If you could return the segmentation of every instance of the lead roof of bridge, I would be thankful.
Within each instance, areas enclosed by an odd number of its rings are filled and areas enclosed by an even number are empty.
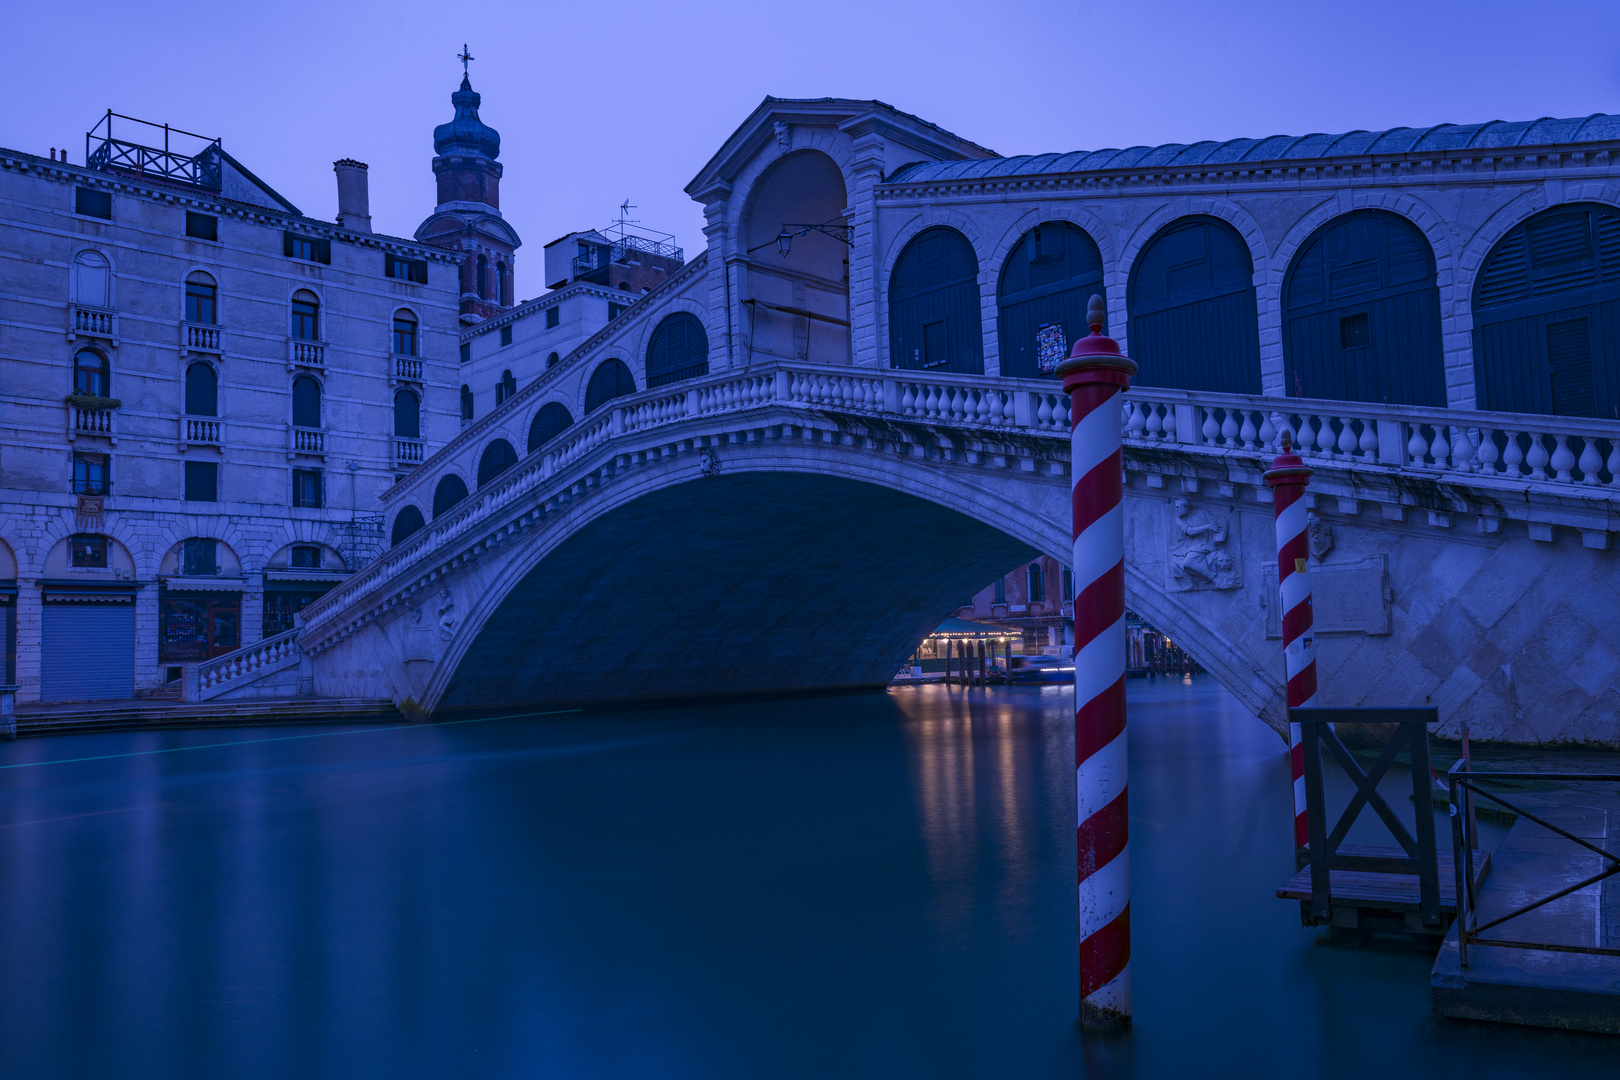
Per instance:
[[[1578,118],[1559,119],[1547,117],[1523,122],[1492,121],[1478,124],[1444,124],[1423,128],[1402,127],[1376,131],[1355,131],[1339,134],[1277,135],[1266,137],[1084,151],[909,164],[898,168],[885,182],[919,182],[1128,169],[1242,164],[1355,156],[1418,154],[1470,149],[1493,149],[1620,141],[1620,115],[1599,114]]]

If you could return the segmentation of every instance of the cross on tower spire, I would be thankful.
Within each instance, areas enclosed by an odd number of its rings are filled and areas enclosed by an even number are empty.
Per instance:
[[[464,69],[464,76],[468,75],[470,70],[469,65],[474,58],[471,54],[466,43],[464,43],[463,50],[457,54],[457,58],[463,61]]]

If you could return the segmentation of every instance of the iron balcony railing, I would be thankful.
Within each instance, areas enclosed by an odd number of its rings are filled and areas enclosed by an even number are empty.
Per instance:
[[[164,125],[158,125],[109,111],[86,136],[86,163],[90,169],[123,171],[140,175],[157,176],[180,181],[217,191],[222,188],[220,141]],[[157,142],[157,132],[162,132],[162,147],[113,136],[114,119],[135,125],[139,136]],[[185,141],[192,154],[175,148],[172,141],[177,137]]]

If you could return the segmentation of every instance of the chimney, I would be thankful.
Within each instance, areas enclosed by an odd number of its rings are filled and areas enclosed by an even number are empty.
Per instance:
[[[338,185],[338,225],[357,232],[368,233],[372,231],[369,210],[369,199],[367,165],[351,159],[343,159],[333,163]]]

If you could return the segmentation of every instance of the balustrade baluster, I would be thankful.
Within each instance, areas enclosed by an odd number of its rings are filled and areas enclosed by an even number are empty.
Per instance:
[[[1239,429],[1233,410],[1229,408],[1224,410],[1225,415],[1220,427],[1221,439],[1220,445],[1224,447],[1231,447],[1235,442]]]
[[[1143,439],[1147,426],[1145,411],[1147,406],[1134,402],[1127,402],[1126,437],[1135,440]]]
[[[1597,485],[1601,481],[1598,474],[1603,462],[1597,447],[1595,437],[1583,437],[1583,448],[1578,462],[1582,475],[1581,481],[1583,485]]]
[[[1238,436],[1241,447],[1248,448],[1255,445],[1258,433],[1253,421],[1253,416],[1249,409],[1241,410],[1242,421]]]
[[[1048,396],[1043,393],[1038,395],[1039,401],[1036,416],[1036,425],[1042,428],[1051,427],[1052,412]]]
[[[1153,403],[1148,403],[1144,406],[1146,411],[1145,432],[1149,439],[1156,442],[1163,441],[1164,435],[1164,426],[1161,414],[1161,407]]]
[[[998,425],[1004,422],[1007,417],[1004,410],[1002,392],[993,390],[986,395],[989,409],[988,424]]]
[[[1531,478],[1544,480],[1548,478],[1545,468],[1551,459],[1544,443],[1543,433],[1529,432],[1530,444],[1526,460],[1531,468]]]
[[[1337,417],[1340,428],[1337,441],[1338,452],[1340,456],[1347,460],[1353,458],[1359,447],[1359,441],[1354,431],[1351,419],[1347,417]]]
[[[1217,440],[1220,434],[1220,426],[1214,417],[1215,410],[1205,408],[1204,413],[1204,420],[1201,430],[1204,445],[1214,446],[1218,444]]]
[[[900,406],[903,414],[914,414],[916,405],[915,383],[906,382],[902,384],[903,390],[900,400]]]
[[[1550,463],[1557,473],[1556,479],[1561,482],[1573,482],[1572,471],[1576,464],[1576,457],[1567,444],[1569,436],[1561,434],[1555,435],[1555,446],[1550,459]]]

